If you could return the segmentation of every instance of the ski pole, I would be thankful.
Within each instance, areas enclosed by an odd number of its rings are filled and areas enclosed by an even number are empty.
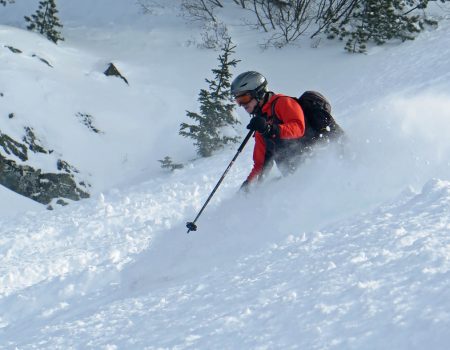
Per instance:
[[[251,129],[246,136],[242,143],[238,149],[235,155],[226,169],[216,185],[209,196],[201,209],[195,218],[193,222],[188,222],[187,221],[186,226],[188,229],[187,234],[191,231],[196,231],[197,229],[197,225],[195,224],[198,219],[204,210],[216,191],[225,177],[227,173],[230,169],[234,163],[240,153],[241,153],[245,146],[248,141],[252,135],[253,131]]]

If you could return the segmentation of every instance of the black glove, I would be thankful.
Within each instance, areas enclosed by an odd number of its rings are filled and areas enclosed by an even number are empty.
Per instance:
[[[271,124],[267,123],[266,119],[262,117],[258,116],[256,116],[251,119],[249,124],[247,125],[247,129],[254,131],[257,131],[263,135],[271,138],[278,137],[279,135],[279,129],[278,125],[274,124]]]
[[[265,118],[258,116],[256,116],[251,119],[249,124],[247,125],[247,129],[254,131],[257,131],[263,134],[267,131],[268,127],[268,124]]]

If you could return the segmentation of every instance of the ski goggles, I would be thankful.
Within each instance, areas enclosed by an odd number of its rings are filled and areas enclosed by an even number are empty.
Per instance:
[[[253,97],[250,92],[245,93],[234,97],[236,103],[240,106],[242,106],[248,104],[253,98]]]

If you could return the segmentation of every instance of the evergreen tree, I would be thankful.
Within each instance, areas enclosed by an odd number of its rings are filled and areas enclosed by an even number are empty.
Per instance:
[[[175,163],[172,161],[171,157],[167,156],[162,160],[159,160],[157,161],[161,163],[161,168],[170,170],[171,171],[178,170],[176,169],[181,169],[184,167],[183,164]]]
[[[234,125],[240,122],[233,115],[233,111],[235,106],[230,91],[230,77],[231,79],[230,67],[235,67],[239,61],[234,59],[230,59],[231,54],[234,53],[235,45],[234,47],[229,37],[225,43],[218,58],[220,66],[216,69],[212,69],[214,76],[213,80],[205,79],[209,86],[209,90],[201,89],[198,100],[200,103],[200,113],[187,111],[187,116],[197,122],[196,124],[181,123],[179,134],[195,140],[194,144],[197,148],[197,153],[203,157],[208,157],[215,151],[223,147],[225,144],[237,142],[239,138],[225,135],[223,131],[225,127]]]
[[[29,30],[33,30],[37,32],[46,36],[47,38],[55,43],[64,39],[58,29],[63,27],[58,18],[55,0],[41,0],[39,3],[39,7],[35,14],[32,14],[31,17],[25,16],[25,19],[29,24],[27,28]]]
[[[15,2],[15,0],[0,0],[0,5],[6,6],[7,3],[11,3],[10,4]]]
[[[373,42],[379,46],[390,40],[395,39],[399,39],[402,41],[413,40],[417,34],[424,29],[425,24],[436,24],[436,22],[428,20],[416,13],[420,10],[426,9],[429,0],[364,0],[357,3],[351,15],[347,17],[342,21],[331,25],[328,29],[329,37],[331,38],[338,37],[342,40],[346,39],[346,44],[345,49],[350,52],[366,52],[368,42]]]

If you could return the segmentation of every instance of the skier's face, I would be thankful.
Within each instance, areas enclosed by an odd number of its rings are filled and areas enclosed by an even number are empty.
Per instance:
[[[243,107],[247,112],[251,114],[254,110],[257,104],[257,100],[253,98],[251,94],[248,92],[243,94],[242,94],[235,97],[235,100],[238,105]]]
[[[242,105],[246,111],[250,114],[252,114],[254,111],[258,102],[256,99],[252,98],[252,100],[248,103],[244,105]]]

